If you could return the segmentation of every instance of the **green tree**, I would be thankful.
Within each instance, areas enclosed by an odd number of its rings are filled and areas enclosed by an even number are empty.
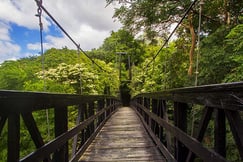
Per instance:
[[[23,89],[24,82],[26,78],[27,75],[25,71],[24,71],[19,63],[15,61],[7,61],[2,64],[1,63],[0,70],[0,89],[15,90],[19,90]]]
[[[144,50],[141,45],[141,42],[138,40],[134,39],[134,38],[131,34],[131,33],[123,29],[121,29],[116,32],[113,32],[112,30],[110,37],[106,38],[103,43],[101,47],[96,50],[92,50],[91,53],[92,54],[94,53],[99,56],[96,58],[101,58],[107,62],[114,62],[117,60],[118,60],[117,52],[126,52],[128,56],[129,54],[133,63],[134,61],[134,64],[138,64],[138,63],[142,62],[143,58]]]
[[[92,82],[97,76],[88,70],[88,68],[82,63],[83,64],[78,64],[72,65],[64,63],[60,63],[56,68],[51,68],[47,70],[44,72],[44,76],[42,75],[42,71],[36,74],[42,79],[46,79],[46,80],[54,82],[65,85],[71,85],[77,94],[78,93],[86,93],[84,94],[91,93],[95,93],[94,90]]]
[[[120,20],[120,21],[124,26],[124,28],[131,32],[135,35],[139,33],[144,32],[146,36],[152,43],[156,42],[156,37],[167,38],[168,32],[172,25],[179,22],[186,10],[192,2],[191,0],[177,1],[170,1],[166,0],[158,1],[145,0],[139,1],[127,0],[123,1],[117,0],[106,0],[108,5],[112,3],[117,1],[120,3],[119,8],[117,8],[115,12],[114,17]],[[224,0],[218,0],[212,1],[208,0],[204,0],[202,20],[202,33],[212,34],[219,27],[224,24],[225,25],[235,25],[240,22],[240,16],[242,8],[242,3],[238,0],[234,1]],[[194,53],[196,45],[196,39],[198,23],[199,12],[198,7],[194,7],[190,12],[186,18],[182,23],[180,32],[190,33],[190,35],[184,35],[191,41],[190,50],[188,51],[189,55],[189,63],[188,74],[191,75],[193,74],[193,67]],[[198,6],[197,4],[194,6]]]
[[[59,64],[56,68],[51,68],[44,72],[44,76],[47,82],[50,83],[54,83],[50,85],[48,85],[49,88],[56,89],[52,87],[54,87],[59,88],[57,87],[62,86],[66,87],[69,92],[72,92],[72,89],[75,90],[75,93],[82,94],[103,94],[104,92],[105,85],[113,85],[111,87],[115,89],[117,83],[112,84],[109,75],[113,74],[117,74],[113,72],[112,64],[107,65],[103,62],[99,60],[99,64],[103,64],[102,65],[106,71],[104,72],[100,72],[91,66],[88,66],[88,65],[84,63],[74,64],[69,64],[63,63]],[[42,71],[36,74],[39,76],[42,80],[43,78]],[[111,77],[115,78],[115,76]],[[72,87],[71,89],[69,88]]]
[[[188,66],[187,61],[187,55],[180,53],[187,53],[183,50],[189,50],[186,47],[186,40],[182,39],[178,39],[175,41],[170,43],[167,47],[162,50],[156,59],[152,63],[151,61],[154,56],[160,47],[155,45],[147,45],[145,49],[146,53],[145,56],[148,58],[139,66],[133,67],[133,75],[132,80],[131,87],[133,94],[137,94],[143,92],[150,92],[161,91],[166,89],[182,87],[194,85],[194,78],[187,75],[187,70]],[[150,63],[148,67],[148,63]]]
[[[98,82],[99,82],[97,87],[97,91],[101,94],[105,93],[103,94],[116,95],[114,96],[118,95],[119,80],[119,76],[118,69],[114,63],[110,62],[108,64],[105,62],[101,60],[95,60],[99,65],[103,67],[104,70],[97,69],[93,69],[95,70],[94,73],[97,74],[98,74]]]
[[[241,24],[232,29],[226,37],[225,43],[226,41],[226,46],[225,50],[227,54],[230,54],[230,60],[235,66],[232,67],[229,72],[224,79],[224,82],[231,82],[242,81],[243,79],[242,72],[243,74],[243,64],[242,66],[243,58],[243,25]]]
[[[222,83],[223,80],[228,73],[230,73],[231,69],[235,66],[235,63],[230,60],[232,53],[226,53],[225,50],[226,45],[225,38],[227,34],[228,34],[230,30],[228,27],[224,26],[220,28],[215,32],[202,40],[200,53],[201,53],[199,65],[199,85],[211,84]]]
[[[144,30],[148,37],[148,38],[153,39],[157,36],[162,36],[167,33],[172,23],[177,23],[185,12],[186,10],[193,1],[188,0],[182,1],[173,1],[163,0],[159,1],[143,0],[142,1],[126,0],[121,1],[119,0],[106,0],[108,6],[113,2],[117,2],[121,3],[115,12],[114,17],[120,20],[121,23],[133,33],[136,34]],[[216,0],[212,1],[208,0],[203,1],[203,10],[202,15],[203,17],[202,22],[204,27],[203,30],[207,33],[211,33],[215,31],[219,26],[229,24],[227,25],[234,24],[240,24],[240,17],[242,10],[242,2],[239,0],[229,1],[231,0]],[[199,1],[189,15],[184,23],[183,21],[183,25],[186,29],[191,22],[195,29],[197,28],[199,10],[198,12]]]
[[[26,81],[24,84],[24,90],[29,91],[41,92],[45,91],[46,92],[63,93],[72,94],[76,93],[75,89],[70,85],[68,84],[61,84],[55,81],[51,80],[46,80],[44,81],[41,77],[41,79],[33,81]]]

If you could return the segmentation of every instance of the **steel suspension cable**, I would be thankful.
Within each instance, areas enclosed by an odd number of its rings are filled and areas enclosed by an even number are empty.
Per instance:
[[[42,69],[43,85],[43,90],[45,93],[46,89],[46,85],[45,70],[45,64],[44,66],[45,62],[44,52],[43,41],[43,31],[42,14],[42,10],[40,6],[41,6],[42,2],[42,0],[36,0],[36,1],[38,7],[36,16],[39,18],[40,39],[40,43],[41,51],[40,50],[41,56]],[[49,116],[49,112],[47,108],[46,111],[46,118],[48,133],[47,131],[48,136],[48,140],[50,137],[50,127]]]
[[[161,51],[167,44],[171,38],[174,34],[177,29],[186,17],[192,8],[196,3],[198,0],[194,0],[189,7],[185,12],[183,16],[180,21],[179,21],[174,29],[166,40],[161,47],[157,52],[155,56],[153,56],[152,60],[147,64],[145,68],[147,68],[157,57]]]
[[[200,35],[201,31],[202,19],[202,11],[204,3],[205,3],[204,0],[200,0],[199,5],[199,15],[198,30],[198,37],[197,48],[198,52],[197,50],[196,61],[196,69],[195,82],[195,86],[199,85],[198,84],[198,73],[199,75],[198,69],[199,63],[200,47]]]
[[[198,72],[199,67],[199,63],[200,47],[200,35],[201,31],[202,19],[202,11],[204,3],[204,0],[200,0],[199,5],[199,15],[198,30],[198,37],[197,48],[196,61],[196,65],[195,80],[195,86],[198,86],[198,78],[199,70]],[[194,108],[193,107],[192,112],[191,131],[191,135],[193,135],[194,131],[195,117],[196,113]]]
[[[78,44],[79,48],[77,48],[78,57],[79,61],[78,60],[79,64],[79,69],[80,67],[79,71],[80,69],[79,73],[79,77],[80,81],[79,80],[80,91],[80,95],[82,95],[82,80],[81,67],[81,59],[80,48],[80,44],[79,46]]]
[[[69,33],[68,35],[68,33],[58,22],[48,11],[41,3],[38,3],[38,0],[35,0],[37,4],[51,19],[61,30],[71,41],[87,58],[100,69],[105,72],[107,71],[105,70],[99,65],[90,57],[88,55],[82,48],[81,49],[79,45],[70,35]]]

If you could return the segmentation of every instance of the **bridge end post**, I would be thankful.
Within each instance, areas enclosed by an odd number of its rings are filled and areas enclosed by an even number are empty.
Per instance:
[[[182,130],[182,131],[187,132],[187,113],[188,105],[185,103],[175,102],[174,105],[174,120],[175,126]],[[176,139],[175,140],[175,157],[178,162],[181,162],[186,161],[187,156],[188,152],[188,148],[182,143]]]
[[[214,140],[214,150],[221,155],[221,156],[226,157],[226,122],[224,110],[218,109],[216,109],[215,112],[215,123]]]
[[[8,154],[7,161],[10,162],[15,162],[19,161],[20,143],[20,115],[18,114],[10,114],[8,117]]]
[[[68,128],[68,120],[67,111],[67,107],[63,106],[60,106],[60,108],[54,108],[55,119],[55,137],[57,137],[62,134],[66,132],[67,132]],[[61,147],[63,148],[58,149],[54,154],[53,161],[58,162],[68,162],[68,142],[67,142]]]

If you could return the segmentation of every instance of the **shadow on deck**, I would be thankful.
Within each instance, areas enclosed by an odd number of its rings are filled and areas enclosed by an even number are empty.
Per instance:
[[[88,148],[80,159],[80,162],[93,161],[99,162],[100,161],[114,161],[118,162],[123,161],[166,161],[162,155],[153,141],[150,137],[136,113],[132,108],[128,107],[123,107],[118,109],[112,117],[108,120],[95,139]]]

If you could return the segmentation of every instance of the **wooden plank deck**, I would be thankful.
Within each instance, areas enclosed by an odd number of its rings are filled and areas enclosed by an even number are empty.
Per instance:
[[[118,111],[109,119],[95,139],[87,149],[79,161],[80,162],[94,161],[99,162],[104,161],[108,162],[109,161],[121,162],[132,161],[152,161],[156,162],[158,161],[163,162],[161,161],[166,161],[148,134],[139,118],[134,110],[128,107],[123,107],[118,109]]]

